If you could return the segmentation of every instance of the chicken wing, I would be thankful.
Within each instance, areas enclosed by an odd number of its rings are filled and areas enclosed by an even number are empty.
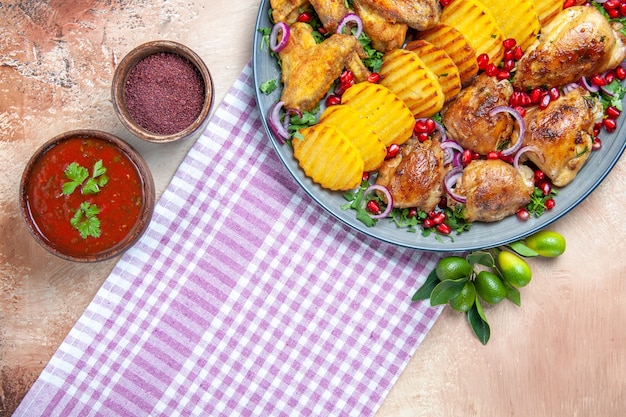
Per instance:
[[[318,45],[312,35],[313,30],[310,25],[298,22],[291,26],[290,36],[286,46],[279,54],[282,64],[282,76],[283,87],[281,99],[284,103],[285,108],[306,111],[312,110],[327,93],[335,81],[341,74],[346,67],[354,73],[356,82],[365,81],[370,73],[360,60],[366,53],[353,35],[334,34]]]
[[[309,0],[318,15],[325,29],[333,33],[335,32],[340,22],[349,12],[346,6],[345,0]]]
[[[393,22],[388,20],[370,6],[361,0],[354,0],[353,5],[356,12],[362,20],[364,31],[372,41],[372,47],[377,50],[383,52],[402,47],[405,41],[408,29],[408,25],[404,23]]]
[[[438,139],[421,143],[413,137],[402,146],[401,152],[393,158],[385,161],[379,169],[376,183],[385,186],[393,196],[394,207],[403,208],[415,207],[426,212],[434,210],[441,198],[443,191],[444,166],[443,161],[443,153]]]
[[[595,7],[578,6],[565,9],[546,25],[542,29],[539,37],[527,50],[522,58],[517,64],[513,84],[518,89],[527,89],[545,85],[552,86],[560,86],[577,81],[584,76],[591,76],[617,66],[626,56],[626,38],[612,27],[605,17]]]
[[[367,6],[369,9],[378,13],[387,20],[396,23],[404,23],[417,30],[424,30],[434,26],[438,23],[441,15],[441,8],[438,0],[360,0],[361,5]]]
[[[475,79],[473,83],[462,91],[442,112],[442,119],[451,138],[455,140],[463,147],[484,155],[492,151],[498,150],[499,146],[510,140],[514,127],[514,122],[511,116],[505,113],[500,113],[493,116],[489,115],[490,110],[499,105],[507,105],[513,90],[508,80],[499,81],[483,73]]]
[[[533,145],[541,150],[543,157],[530,152],[525,154],[529,159],[551,179],[554,185],[561,187],[571,182],[590,155],[593,142],[593,128],[598,112],[602,112],[600,104],[591,98],[583,88],[577,88],[553,102],[545,110],[538,107],[529,108],[525,115],[526,133],[524,137],[524,146]]]
[[[465,167],[461,178],[457,183],[456,191],[459,195],[467,197],[463,214],[466,222],[495,222],[515,213],[522,207],[526,206],[531,200],[530,196],[534,189],[531,169],[517,170],[512,165],[498,159],[494,160],[475,160]]]
[[[272,11],[272,17],[275,22],[285,22],[289,24],[295,23],[303,8],[309,5],[309,0],[270,0],[270,4]]]

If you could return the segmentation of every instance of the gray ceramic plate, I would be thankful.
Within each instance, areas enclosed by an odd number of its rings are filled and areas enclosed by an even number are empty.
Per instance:
[[[269,55],[266,44],[262,49],[262,35],[255,29],[253,52],[253,71],[257,102],[267,134],[286,168],[305,191],[328,212],[355,230],[389,243],[420,250],[443,252],[453,252],[485,249],[502,245],[518,240],[546,227],[569,212],[588,196],[601,182],[611,170],[626,147],[626,126],[621,115],[618,132],[603,136],[603,148],[593,155],[574,180],[555,197],[556,207],[539,218],[532,218],[524,223],[515,216],[511,216],[499,222],[490,224],[476,223],[469,232],[453,236],[453,240],[446,238],[439,240],[433,235],[424,238],[420,232],[415,233],[400,229],[389,220],[382,220],[374,227],[367,227],[357,219],[354,211],[340,209],[346,202],[342,193],[324,190],[304,175],[294,158],[291,147],[283,145],[274,138],[269,129],[267,122],[267,116],[270,106],[280,98],[280,89],[267,96],[259,92],[260,84],[271,79],[280,79],[280,70],[275,59]],[[269,0],[262,0],[256,24],[256,29],[271,27],[268,13],[269,9]]]

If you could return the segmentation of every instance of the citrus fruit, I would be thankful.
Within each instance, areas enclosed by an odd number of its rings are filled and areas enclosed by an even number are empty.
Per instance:
[[[478,273],[475,280],[476,291],[484,301],[493,304],[495,304],[501,301],[506,297],[507,293],[506,289],[503,283],[497,275],[491,272],[485,270]]]
[[[546,230],[542,230],[526,238],[525,243],[526,245],[535,251],[541,256],[548,257],[555,257],[563,254],[566,248],[566,243],[564,237],[557,232]]]
[[[461,278],[466,277],[471,273],[472,268],[468,261],[464,258],[457,256],[450,256],[441,259],[436,266],[436,275],[441,281]]]
[[[473,281],[467,281],[464,286],[460,293],[449,301],[451,308],[457,311],[466,312],[474,305],[476,294],[476,290]]]
[[[532,272],[528,264],[520,257],[508,251],[502,251],[498,254],[497,261],[499,268],[505,280],[515,287],[522,287],[527,285],[530,281],[532,276]]]

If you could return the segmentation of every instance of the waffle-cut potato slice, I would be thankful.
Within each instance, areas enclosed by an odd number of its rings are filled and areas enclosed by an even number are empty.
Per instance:
[[[323,124],[317,124],[310,127],[304,128],[299,131],[304,139],[294,138],[292,142],[295,157],[306,175],[324,188],[331,190],[349,190],[358,186],[362,180],[364,169],[363,161],[357,148],[344,133],[330,126]]]
[[[364,171],[368,172],[378,169],[386,157],[387,151],[386,147],[380,139],[370,122],[356,110],[346,105],[341,104],[327,107],[320,117],[319,123],[328,125],[337,129],[346,135],[356,147],[359,151],[364,163]]]
[[[411,111],[415,118],[430,117],[441,110],[445,101],[445,96],[437,77],[426,65],[415,52],[404,49],[395,49],[384,54],[382,65],[379,72],[381,76],[380,83],[388,88],[404,101]]]
[[[461,81],[458,69],[448,54],[444,50],[425,40],[420,39],[411,41],[405,46],[405,49],[415,52],[431,71],[436,75],[445,97],[445,102],[448,102],[457,96],[461,90]]]
[[[452,26],[443,24],[439,24],[431,29],[418,33],[417,38],[428,42],[445,51],[457,67],[462,86],[467,86],[479,71],[476,52],[461,32]]]
[[[499,26],[502,30],[504,38],[514,38],[524,51],[535,41],[540,29],[540,24],[535,5],[532,0],[481,0],[491,12]]]
[[[533,0],[536,9],[540,24],[542,27],[546,24],[551,20],[559,13],[563,10],[563,1],[559,0]]]
[[[342,94],[342,103],[356,109],[369,121],[383,143],[387,147],[393,144],[401,145],[412,136],[415,122],[414,117],[408,107],[399,97],[386,87],[380,84],[374,84],[366,81],[353,85]]]
[[[503,44],[504,36],[494,17],[484,4],[478,0],[454,0],[443,9],[440,21],[441,23],[451,25],[461,32],[475,50],[477,56],[486,53],[489,57],[491,62],[497,65],[501,62],[503,55]]]

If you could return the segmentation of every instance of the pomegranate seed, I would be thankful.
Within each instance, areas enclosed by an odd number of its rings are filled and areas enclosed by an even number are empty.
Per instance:
[[[615,71],[616,75],[617,78],[621,81],[625,80],[626,78],[626,68],[619,66],[621,67],[617,67]]]
[[[416,134],[417,139],[422,143],[428,140],[430,136],[428,133],[424,132],[419,132],[421,133]]]
[[[438,207],[442,209],[446,209],[448,206],[448,202],[446,197],[444,196],[443,195],[440,199],[439,204],[438,202]]]
[[[311,15],[308,13],[307,12],[303,12],[298,16],[297,21],[300,22],[305,23],[309,23],[312,19]]]
[[[514,69],[515,65],[515,61],[513,59],[509,59],[504,61],[503,66],[502,68],[508,72],[512,71]]]
[[[524,117],[526,113],[526,109],[524,107],[520,106],[513,106],[513,107],[520,115],[520,116]]]
[[[621,4],[619,8],[620,15],[625,16],[626,16],[626,4]]]
[[[368,181],[370,177],[370,173],[368,172],[364,172],[362,176],[362,181]]]
[[[435,225],[432,219],[431,218],[427,218],[423,221],[422,226],[425,228],[431,228]]]
[[[564,8],[568,8],[576,5],[576,0],[565,0],[563,7]]]
[[[510,50],[514,48],[516,45],[516,40],[513,38],[508,38],[503,41],[503,45],[506,50]]]
[[[487,153],[487,159],[491,160],[495,160],[500,159],[501,153],[496,151],[492,151]]]
[[[518,91],[514,91],[511,96],[509,100],[509,105],[514,107],[515,106],[521,106],[522,104],[522,93]]]
[[[522,48],[519,45],[514,48],[514,58],[517,62],[518,61],[523,57],[524,52]]]
[[[526,107],[531,105],[532,103],[532,101],[530,95],[526,93],[522,93],[521,99],[522,103],[521,104]]]
[[[544,204],[547,210],[550,210],[554,208],[556,204],[556,202],[554,199],[550,198],[551,199],[547,199]]]
[[[503,59],[504,61],[509,60],[513,60],[514,58],[514,51],[513,49],[509,49],[504,51]]]
[[[542,181],[538,186],[544,196],[549,196],[552,190],[552,186],[549,181]]]
[[[442,212],[437,212],[439,213],[435,213],[434,216],[430,217],[436,225],[443,224],[443,223],[446,219],[446,215]]]
[[[429,119],[421,119],[416,121],[414,128],[414,132],[417,133],[424,133],[431,134],[435,131],[436,127],[435,121],[433,119],[427,118]]]
[[[556,87],[552,87],[549,91],[549,93],[551,100],[557,100],[560,96],[560,90]]]
[[[542,110],[543,109],[547,108],[551,101],[551,97],[550,94],[547,94],[543,95],[540,101],[539,106]]]
[[[490,63],[486,66],[485,71],[488,76],[494,76],[498,73],[499,69],[498,68],[495,64],[491,63]]]
[[[416,208],[411,208],[408,210],[407,217],[409,218],[413,218],[417,216],[418,212]]]
[[[510,78],[510,71],[509,71],[505,69],[499,69],[495,75],[498,80],[505,80],[509,78]]]
[[[366,205],[366,207],[367,211],[368,211],[376,215],[377,215],[381,213],[381,210],[379,205],[376,201],[372,200],[370,200]]]
[[[601,87],[606,85],[606,82],[604,78],[599,74],[593,75],[590,81],[592,85],[596,86]]]
[[[609,106],[606,110],[606,114],[608,118],[613,119],[618,119],[621,113],[621,111],[614,106]]]
[[[452,232],[451,227],[444,223],[436,225],[436,228],[439,233],[447,235],[451,233]]]
[[[617,125],[616,120],[607,118],[603,120],[603,125],[606,130],[610,133],[615,131],[617,127]]]
[[[326,105],[329,106],[337,105],[341,104],[341,97],[337,95],[331,95],[327,97],[326,101]]]
[[[600,138],[596,137],[595,137],[592,144],[592,151],[596,151],[601,149],[602,147],[602,142]]]
[[[477,63],[480,70],[486,70],[487,67],[489,63],[489,56],[485,53],[481,53],[477,58]]]
[[[516,215],[520,220],[525,221],[529,220],[530,216],[530,212],[525,208],[520,208],[516,213]]]
[[[381,77],[379,73],[373,72],[368,76],[367,81],[371,83],[376,84],[380,82],[381,78]]]
[[[540,101],[544,93],[542,89],[538,87],[537,87],[533,89],[532,89],[529,95],[532,104],[538,104]]]
[[[396,156],[400,151],[400,146],[397,144],[392,144],[388,147],[387,152],[387,154],[385,158],[386,159],[390,159]]]
[[[615,72],[611,70],[612,71],[607,71],[604,75],[605,82],[607,85],[613,82],[615,78]]]
[[[452,1],[453,0],[440,0],[440,5],[443,7],[445,7],[449,5]]]
[[[345,82],[350,82],[355,80],[354,75],[351,71],[347,70],[340,75],[340,80],[342,83]]]
[[[464,166],[468,165],[473,159],[473,153],[471,150],[467,149],[465,150],[464,150],[462,154],[461,161]]]
[[[620,1],[618,0],[607,0],[603,5],[604,9],[608,11],[608,10],[615,9],[619,8],[620,4]]]
[[[545,180],[545,174],[543,171],[539,170],[535,170],[534,173],[534,183],[538,185],[540,183]]]

